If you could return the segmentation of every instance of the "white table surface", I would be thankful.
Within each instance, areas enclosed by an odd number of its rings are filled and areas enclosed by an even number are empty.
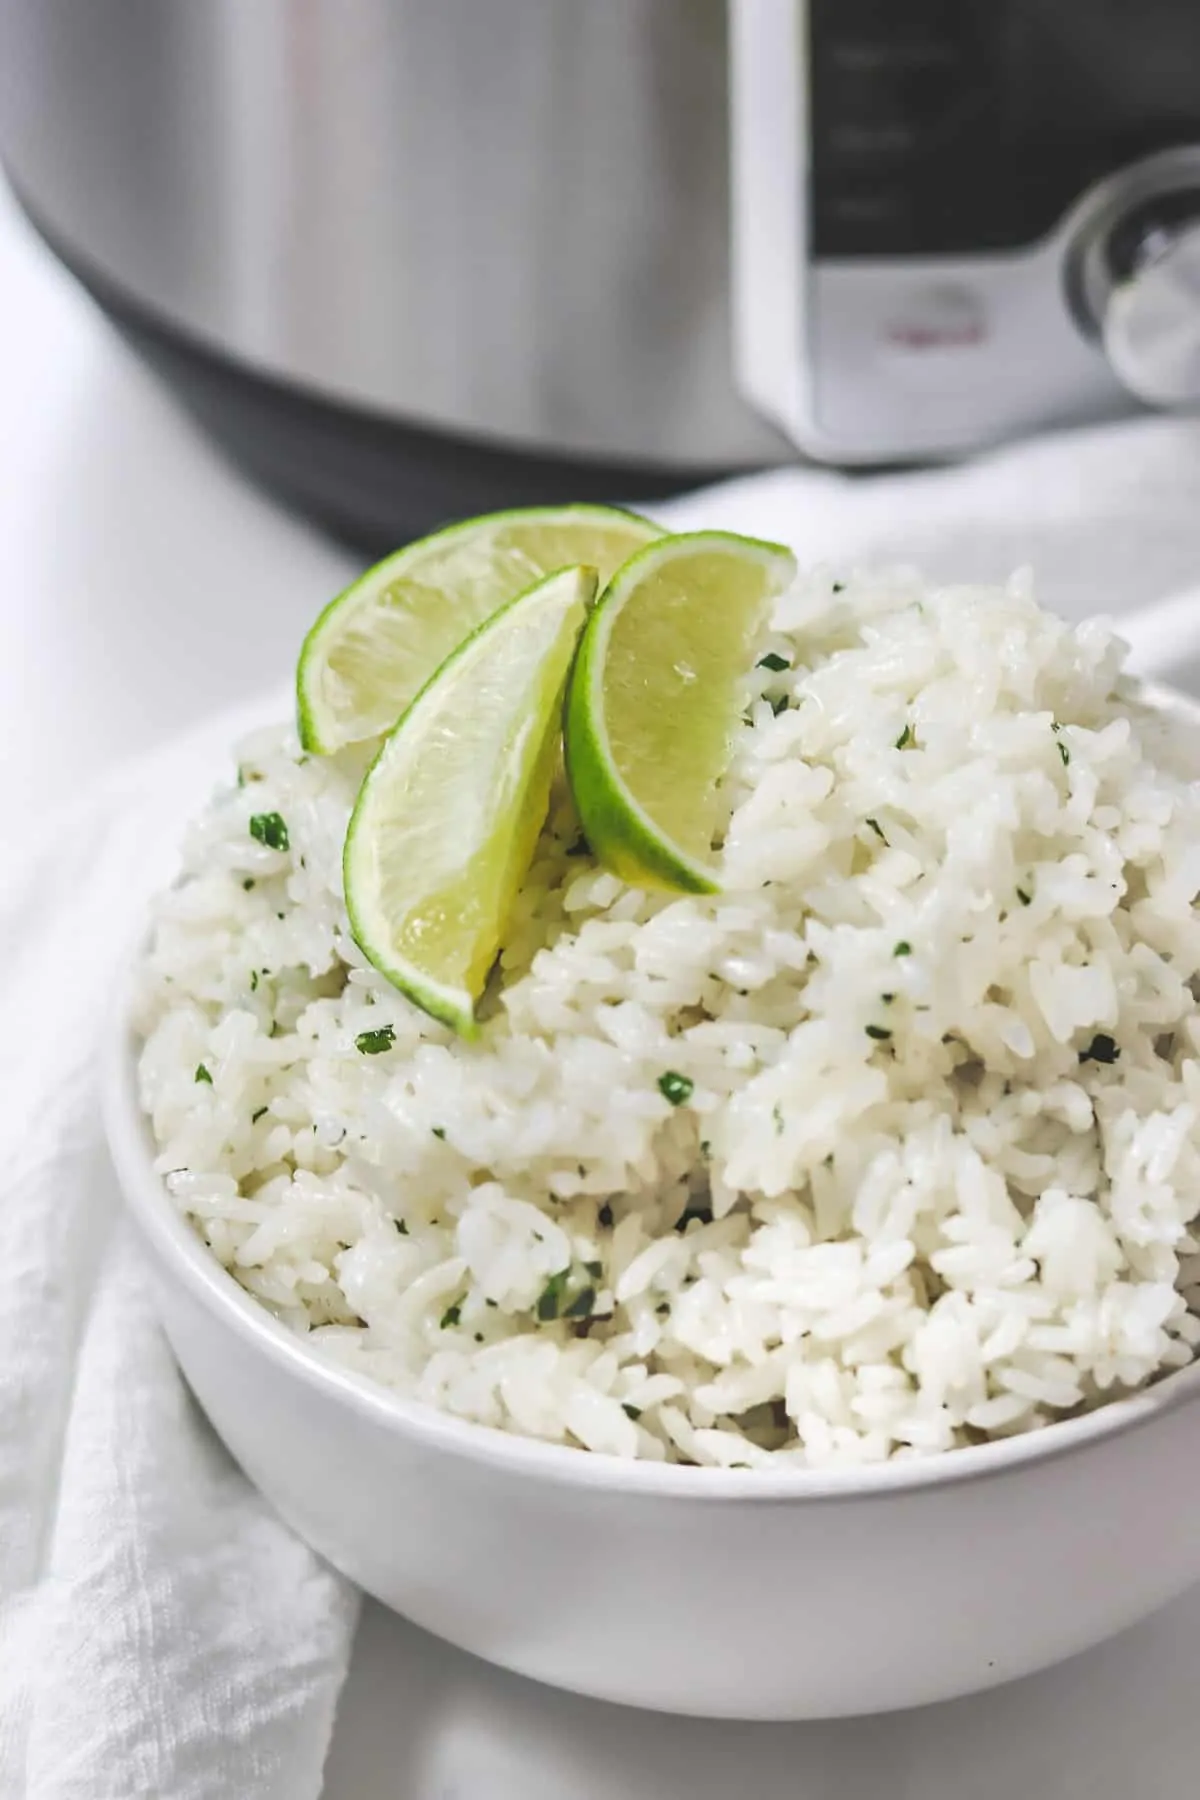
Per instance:
[[[201,438],[41,248],[0,188],[0,761],[5,793],[0,842],[102,769],[150,748],[216,709],[277,685],[304,624],[353,567],[353,559],[253,494]],[[424,1637],[372,1605],[365,1611],[327,1771],[326,1800],[687,1800],[878,1800],[1162,1800],[1191,1791],[1200,1772],[1200,1593],[1194,1593],[1121,1639],[1047,1676],[950,1706],[878,1721],[805,1726],[724,1726],[681,1722],[593,1705],[497,1673]]]

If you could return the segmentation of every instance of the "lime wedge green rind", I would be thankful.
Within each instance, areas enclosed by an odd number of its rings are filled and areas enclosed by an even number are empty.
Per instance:
[[[376,565],[331,602],[318,617],[303,643],[296,676],[297,719],[301,745],[310,753],[331,754],[351,743],[369,740],[389,730],[437,668],[484,621],[540,577],[571,564],[596,567],[602,585],[633,552],[662,534],[652,522],[618,508],[582,505],[516,509],[465,521],[402,548]]]
[[[727,770],[742,700],[742,686],[774,600],[795,578],[795,558],[782,546],[718,531],[661,539],[640,550],[620,569],[590,615],[576,660],[566,707],[565,751],[568,776],[585,836],[603,864],[632,884],[689,893],[714,893],[721,887],[711,848],[719,814],[719,782]]]
[[[467,1038],[477,1035],[475,1007],[487,981],[548,811],[551,786],[558,765],[563,701],[574,654],[598,583],[595,570],[572,566],[536,583],[480,626],[434,674],[385,740],[363,783],[348,827],[343,860],[345,897],[353,937],[369,961],[419,1007]]]

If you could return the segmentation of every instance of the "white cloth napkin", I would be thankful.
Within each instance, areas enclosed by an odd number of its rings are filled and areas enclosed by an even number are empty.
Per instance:
[[[178,828],[224,771],[222,751],[247,718],[220,723],[107,785],[28,843],[10,845],[0,867],[0,1505],[0,1800],[315,1800],[356,1616],[355,1595],[281,1525],[228,1460],[183,1388],[149,1311],[137,1249],[122,1226],[97,1120],[93,1072],[115,961],[151,889],[168,876]],[[866,478],[798,468],[735,482],[658,509],[675,527],[717,524],[789,540],[804,562],[918,562],[936,579],[1003,579],[1016,564],[1033,564],[1044,601],[1070,616],[1135,607],[1200,580],[1200,422],[1152,419],[1003,450],[959,468]]]

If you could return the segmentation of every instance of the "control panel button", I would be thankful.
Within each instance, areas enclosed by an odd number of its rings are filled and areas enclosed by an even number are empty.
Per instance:
[[[986,343],[989,326],[982,298],[966,284],[937,283],[911,293],[882,320],[881,349],[894,358],[928,364],[935,359],[961,358],[963,354],[976,351]]]

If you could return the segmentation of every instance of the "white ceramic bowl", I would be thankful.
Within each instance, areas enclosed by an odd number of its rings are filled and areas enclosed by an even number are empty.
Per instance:
[[[370,1594],[434,1632],[490,1660],[544,1681],[615,1701],[717,1717],[801,1718],[890,1709],[948,1698],[1026,1673],[1100,1641],[1200,1580],[1200,1364],[1169,1377],[1139,1396],[1026,1436],[923,1460],[829,1473],[734,1471],[633,1462],[542,1444],[464,1422],[367,1385],[326,1363],[255,1303],[213,1259],[153,1174],[150,1138],[136,1106],[133,1046],[122,1032],[106,1075],[107,1132],[116,1169],[151,1259],[163,1326],[196,1397],[240,1465],[298,1533]]]
[[[1027,1436],[924,1460],[834,1472],[727,1471],[631,1462],[538,1443],[463,1422],[364,1384],[326,1363],[246,1295],[205,1249],[153,1173],[150,1134],[136,1103],[134,1043],[118,1016],[105,1074],[107,1134],[117,1171],[150,1256],[164,1329],[200,1404],[245,1472],[301,1536],[368,1592],[433,1632],[489,1660],[546,1682],[618,1702],[710,1716],[773,1719],[867,1713],[945,1699],[1035,1670],[1117,1633],[1200,1578],[1200,1364],[1169,1377],[1141,1395]]]

